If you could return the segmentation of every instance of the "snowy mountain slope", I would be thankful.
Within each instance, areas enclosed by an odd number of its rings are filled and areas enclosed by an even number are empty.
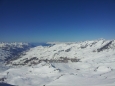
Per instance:
[[[3,82],[5,82],[14,85],[23,86],[21,85],[28,86],[115,86],[115,40],[106,40],[100,39],[102,40],[86,41],[82,42],[66,43],[56,43],[51,46],[39,46],[32,48],[28,51],[27,50],[26,54],[19,58],[15,60],[10,61],[9,65],[8,63],[7,65],[12,67],[8,69],[3,71],[0,71],[0,81]],[[79,59],[81,60],[77,62],[73,62],[69,61],[67,63],[63,63],[47,62],[46,59],[50,60],[52,59],[59,60],[67,57],[68,59],[75,58]],[[19,64],[17,65],[13,66],[15,65],[13,64]],[[35,62],[38,62],[36,65]],[[33,64],[35,65],[30,65]]]
[[[113,69],[110,68],[110,65],[109,67],[103,64],[103,66],[99,66],[95,64],[96,65],[92,65],[92,63],[88,62],[87,63],[83,62],[73,63],[54,63],[50,64],[43,62],[41,62],[41,63],[32,67],[25,67],[27,66],[22,67],[12,68],[7,70],[7,71],[0,73],[0,77],[5,78],[4,81],[5,82],[14,85],[23,86],[21,85],[28,86],[47,86],[77,86],[75,85],[84,86],[114,86],[115,84],[115,68]],[[113,66],[115,65],[111,65],[111,67]]]
[[[2,49],[0,49],[0,61],[2,61],[6,59],[6,58],[10,56],[10,52]]]
[[[51,66],[53,65],[47,64],[43,62],[44,63],[41,63],[38,65],[32,67],[28,67],[14,68],[9,69],[6,71],[1,73],[0,76],[0,77],[4,77],[4,82],[15,85],[23,86],[21,85],[28,86],[36,86],[40,85],[38,86],[42,85],[43,86],[43,85],[52,81],[56,79],[56,77],[57,77],[61,74],[58,74],[59,70],[53,67]]]
[[[19,55],[17,54],[25,50],[25,48],[29,47],[28,43],[2,43],[4,42],[0,43],[0,60],[5,61],[3,60],[10,59],[12,57]]]
[[[81,61],[87,59],[91,60],[92,59],[104,57],[108,57],[114,54],[115,54],[115,40],[97,40],[93,41],[87,41],[75,43],[59,43],[55,44],[52,46],[39,46],[32,48],[27,52],[20,58],[11,62],[13,64],[24,64],[22,65],[26,64],[29,65],[33,63],[39,63],[39,60],[47,60],[45,59],[49,60],[53,59],[58,60],[62,58],[67,58],[71,59],[72,58],[81,59]]]

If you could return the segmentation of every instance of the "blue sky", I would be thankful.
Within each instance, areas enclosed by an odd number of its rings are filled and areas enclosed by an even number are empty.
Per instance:
[[[115,39],[115,0],[0,0],[0,41],[9,42],[19,41],[26,42],[40,42],[59,41],[77,41],[90,40],[102,38],[109,39]]]

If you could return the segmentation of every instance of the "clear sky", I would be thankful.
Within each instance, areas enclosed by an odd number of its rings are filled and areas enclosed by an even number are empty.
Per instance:
[[[9,42],[19,41],[26,42],[40,42],[59,41],[77,41],[90,40],[102,38],[109,39],[115,39],[115,0],[0,0],[0,41]]]

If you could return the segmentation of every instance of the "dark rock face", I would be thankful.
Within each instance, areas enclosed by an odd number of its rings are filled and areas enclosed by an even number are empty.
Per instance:
[[[68,52],[72,49],[70,47],[69,49],[65,50],[65,52]]]
[[[97,48],[97,52],[103,51],[104,49],[108,49],[108,47],[112,42],[111,40],[110,42],[98,49]]]

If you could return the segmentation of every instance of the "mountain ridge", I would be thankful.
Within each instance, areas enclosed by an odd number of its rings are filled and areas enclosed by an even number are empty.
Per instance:
[[[54,43],[50,46],[38,46],[31,48],[26,52],[25,53],[22,57],[16,60],[12,61],[11,62],[11,63],[16,65],[17,64],[22,65],[20,64],[25,65],[23,64],[28,65],[35,64],[36,62],[36,64],[40,63],[40,61],[56,60],[62,60],[63,57],[63,60],[68,59],[73,59],[75,60],[76,58],[76,63],[79,58],[79,60],[85,58],[85,56],[91,57],[88,55],[87,54],[87,53],[91,53],[95,58],[95,55],[99,53],[99,54],[105,52],[103,53],[108,53],[108,54],[111,52],[107,52],[113,50],[112,53],[115,49],[115,40],[108,40],[100,39],[102,40],[89,41],[79,42],[69,43],[71,42],[67,43]],[[106,47],[106,48],[104,47],[105,45]]]

